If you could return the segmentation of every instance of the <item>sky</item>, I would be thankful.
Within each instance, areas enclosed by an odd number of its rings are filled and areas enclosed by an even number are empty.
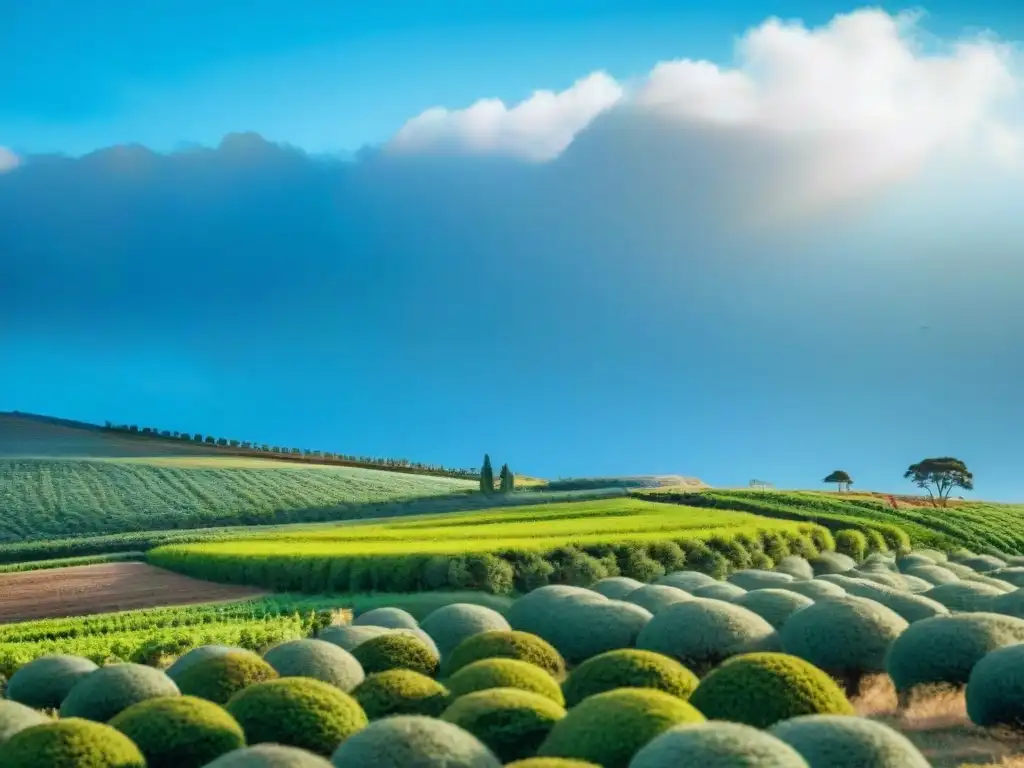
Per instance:
[[[338,451],[476,466],[483,452],[523,473],[551,477],[645,473],[691,474],[715,485],[742,485],[755,478],[784,487],[812,487],[834,468],[847,469],[861,488],[908,490],[901,472],[924,456],[956,455],[976,473],[978,497],[1024,501],[1018,478],[1024,367],[1024,225],[1018,211],[1024,190],[1023,11],[1006,4],[931,3],[926,9],[841,7],[809,2],[706,4],[644,2],[330,3],[167,3],[19,3],[0,30],[0,200],[0,409],[142,424]]]

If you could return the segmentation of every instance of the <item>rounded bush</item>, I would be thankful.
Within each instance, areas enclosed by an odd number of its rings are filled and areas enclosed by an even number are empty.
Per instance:
[[[634,646],[637,637],[651,619],[651,613],[637,605],[622,601],[604,600],[600,602],[567,602],[563,604],[556,620],[551,621],[541,636],[552,644],[570,664],[575,664],[606,651]]]
[[[262,744],[234,751],[223,756],[210,763],[206,768],[331,768],[331,763],[324,758],[304,750],[280,745]]]
[[[915,622],[893,643],[887,658],[886,668],[898,691],[907,691],[918,685],[929,684],[961,685],[967,683],[973,666],[990,652],[999,648],[1024,641],[1024,620],[992,613],[972,613],[937,617]]]
[[[534,634],[512,630],[504,631],[490,631],[475,635],[463,641],[445,658],[443,667],[445,675],[450,676],[464,667],[477,661],[489,658],[509,658],[527,662],[543,669],[558,680],[565,676],[565,663],[558,651],[546,641]]]
[[[178,675],[179,687],[184,695],[201,698],[223,706],[238,692],[253,684],[259,683],[278,678],[278,674],[270,664],[256,654],[245,650],[234,650],[224,654],[212,654],[191,663]]]
[[[390,633],[370,639],[358,646],[351,652],[366,674],[373,674],[393,669],[409,669],[428,676],[435,675],[439,667],[439,657],[426,643],[411,635],[396,633]]]
[[[456,603],[439,608],[430,613],[422,622],[421,627],[435,642],[442,659],[453,651],[461,642],[475,635],[490,631],[509,631],[511,627],[505,617],[493,609],[477,605]]]
[[[923,596],[940,603],[949,609],[962,612],[983,611],[987,610],[994,598],[1002,596],[1005,592],[990,585],[969,581],[961,582],[937,586],[924,593]]]
[[[690,702],[709,719],[737,722],[760,728],[766,728],[780,721],[801,715],[816,714],[853,715],[854,711],[845,694],[830,676],[805,660],[782,653],[756,653],[734,657],[708,673],[691,697]]]
[[[900,572],[906,572],[913,568],[932,566],[938,564],[936,560],[923,554],[915,553],[911,553],[897,558],[896,565]]]
[[[808,580],[813,579],[814,575],[813,569],[809,561],[805,558],[798,555],[790,555],[781,559],[775,567],[776,572],[787,574],[793,577],[794,580]]]
[[[264,654],[264,660],[271,665],[280,677],[307,677],[331,684],[346,692],[350,691],[362,682],[365,676],[362,668],[357,660],[348,652],[337,646],[326,641],[315,639],[304,639],[283,643],[272,648]]]
[[[699,766],[703,768],[807,768],[806,762],[793,748],[775,737],[746,725],[724,722],[709,722],[676,726],[659,735],[640,750],[629,764],[629,768],[674,768],[678,766]]]
[[[588,697],[619,688],[649,688],[659,690],[682,699],[688,699],[699,683],[697,676],[676,661],[662,654],[636,649],[621,649],[598,655],[584,662],[572,671],[562,687],[566,705],[572,707]]]
[[[847,556],[858,562],[862,561],[866,557],[868,549],[868,539],[862,531],[850,529],[838,531],[835,535],[835,540],[836,552]]]
[[[429,677],[407,669],[394,669],[369,676],[352,692],[352,696],[361,706],[369,719],[373,720],[392,715],[423,715],[435,717],[440,715],[449,703],[450,694],[446,687]]]
[[[717,580],[707,574],[696,571],[675,571],[664,576],[656,580],[656,584],[675,587],[687,592],[691,592],[702,587],[718,583]]]
[[[945,568],[953,573],[962,579],[973,577],[979,575],[974,569],[956,562],[947,562],[940,564]]]
[[[853,569],[856,567],[856,562],[849,556],[836,552],[825,551],[820,553],[818,556],[809,560],[816,576],[827,574],[841,574]]]
[[[803,595],[816,601],[833,597],[843,597],[848,593],[842,586],[826,581],[816,579],[809,581],[795,581],[781,588]]]
[[[912,554],[927,558],[936,564],[945,565],[948,561],[949,557],[946,553],[933,549],[924,548],[913,550]]]
[[[501,762],[480,740],[460,727],[442,720],[420,716],[395,716],[376,721],[341,744],[332,757],[332,764],[338,768],[353,768],[357,766],[372,766],[376,768],[501,768]]]
[[[731,656],[756,651],[776,650],[778,643],[778,636],[774,628],[763,618],[743,607],[715,600],[696,600],[672,606],[662,611],[649,622],[637,639],[637,648],[664,654],[679,661],[685,666],[700,675]]]
[[[505,768],[602,768],[593,763],[586,761],[562,758],[550,758],[534,757],[523,760],[520,760],[506,764]]]
[[[636,579],[621,576],[603,578],[592,584],[589,588],[611,599],[621,600],[631,592],[644,586],[643,582]]]
[[[855,570],[849,574],[859,580],[866,580],[887,588],[901,590],[907,590],[907,585],[904,575],[887,571]]]
[[[504,762],[510,761],[534,755],[542,742],[556,723],[566,716],[565,709],[546,696],[512,688],[496,688],[474,692],[456,699],[442,714],[441,719],[456,725],[474,735]]]
[[[1005,726],[1020,728],[1024,722],[1024,643],[999,648],[987,654],[975,664],[969,676],[966,691],[967,712],[971,721],[982,727]]]
[[[317,635],[317,639],[330,643],[350,652],[356,647],[367,640],[386,634],[390,631],[389,628],[375,626],[350,624],[348,625],[330,626],[320,631]]]
[[[888,726],[866,718],[829,715],[811,715],[792,719],[778,724],[771,729],[770,733],[795,748],[811,768],[862,768],[867,765],[873,768],[930,768],[930,764],[913,744],[904,736]]]
[[[147,768],[201,768],[221,755],[245,746],[245,737],[240,725],[222,708],[206,700],[187,696],[148,699],[124,710],[111,721],[110,725],[123,733],[136,744],[145,757]]]
[[[2,747],[2,763],[5,768],[146,768],[146,762],[138,747],[126,736],[108,725],[74,717],[26,728],[13,735]]]
[[[932,583],[918,577],[907,574],[901,574],[901,578],[905,589],[913,593],[922,593],[930,589],[934,586]]]
[[[547,635],[560,623],[562,614],[567,606],[605,602],[608,599],[599,593],[583,588],[566,585],[549,585],[532,591],[523,597],[515,601],[506,613],[506,618],[513,629],[532,633],[548,639]]]
[[[908,628],[907,621],[890,609],[872,600],[855,597],[844,597],[820,601],[793,615],[780,630],[782,649],[787,653],[800,657],[825,671],[850,683],[859,680],[864,674],[885,671],[885,656],[893,641]]]
[[[352,697],[327,683],[307,678],[284,678],[255,684],[236,694],[228,703],[227,710],[240,723],[249,744],[274,743],[302,748],[328,757],[339,743],[367,725],[367,717],[359,705]]]
[[[9,699],[36,709],[57,709],[77,682],[99,668],[95,663],[82,657],[67,655],[51,655],[37,658],[18,668],[8,681],[5,696]]]
[[[653,615],[664,608],[677,603],[694,599],[688,592],[672,586],[656,584],[650,584],[635,590],[624,597],[625,601],[638,605],[647,610]]]
[[[462,668],[447,680],[447,685],[453,697],[459,697],[482,690],[497,688],[513,688],[543,695],[560,705],[564,704],[563,693],[558,683],[552,676],[542,669],[526,662],[508,658],[492,658],[475,662]]]
[[[1007,563],[1003,560],[995,556],[982,554],[970,557],[958,558],[957,563],[967,567],[978,573],[985,573],[1006,567]]]
[[[990,577],[999,579],[1019,588],[1024,587],[1024,567],[1017,566],[1002,568],[995,571],[988,572],[986,575]]]
[[[814,600],[792,591],[768,588],[770,589],[758,589],[741,596],[734,601],[736,605],[743,607],[762,617],[775,628],[779,629],[786,621],[793,614],[813,604]]]
[[[60,707],[60,718],[81,718],[98,722],[106,722],[125,709],[132,705],[151,698],[181,695],[177,685],[163,672],[154,668],[135,664],[115,664],[100,668],[79,680],[72,688]]]
[[[734,584],[727,582],[721,582],[696,589],[691,593],[695,597],[710,600],[716,600],[730,602],[747,593],[745,589]]]
[[[872,596],[873,599],[898,614],[909,623],[936,616],[948,615],[949,611],[943,604],[922,594],[915,594],[903,592],[890,591]]]
[[[928,565],[909,568],[906,572],[907,575],[916,577],[937,586],[938,585],[954,583],[960,580],[956,575],[944,567],[937,565]]]
[[[177,684],[185,671],[193,665],[210,657],[222,656],[232,652],[250,653],[244,649],[235,647],[213,644],[195,647],[181,656],[166,670],[166,674]]]
[[[1006,581],[985,575],[975,574],[961,578],[965,581],[987,585],[997,589],[1004,594],[1015,591],[1018,588]]]
[[[357,616],[352,623],[357,626],[372,626],[396,629],[417,629],[419,625],[415,618],[405,610],[393,607],[383,607],[370,610]]]
[[[48,723],[50,719],[41,713],[30,707],[15,701],[7,700],[0,700],[0,746],[17,733],[32,726]]]
[[[793,582],[794,578],[789,574],[778,572],[752,569],[738,571],[730,575],[727,582],[749,591],[783,586]]]
[[[570,710],[567,715],[554,726],[538,751],[538,756],[572,758],[593,762],[606,768],[626,768],[636,752],[654,738],[675,725],[704,721],[704,716],[688,703],[661,691],[636,688],[622,688],[589,697]]]

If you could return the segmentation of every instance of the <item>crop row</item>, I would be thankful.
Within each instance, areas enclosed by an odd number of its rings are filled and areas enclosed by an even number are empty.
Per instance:
[[[145,559],[145,553],[140,551],[127,551],[114,553],[30,561],[5,565],[0,565],[0,574],[42,570],[117,562],[124,562],[141,561]]]

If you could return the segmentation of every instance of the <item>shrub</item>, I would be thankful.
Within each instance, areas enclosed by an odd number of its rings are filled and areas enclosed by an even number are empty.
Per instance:
[[[728,582],[721,582],[699,588],[693,591],[692,596],[712,600],[717,600],[729,602],[732,601],[746,593],[744,589]]]
[[[225,654],[213,655],[190,664],[179,676],[179,686],[182,694],[204,699],[220,705],[226,704],[235,694],[251,685],[278,678],[278,674],[271,665],[254,653],[242,649]]]
[[[5,696],[9,699],[35,709],[57,709],[77,682],[98,669],[97,665],[88,659],[67,655],[52,655],[38,658],[18,668],[8,681]]]
[[[887,571],[859,570],[856,569],[848,574],[858,580],[865,581],[869,581],[891,589],[907,590],[907,583],[903,575]]]
[[[811,581],[794,581],[793,583],[785,585],[782,589],[806,596],[816,601],[833,597],[840,597],[844,596],[848,593],[842,586],[826,581],[816,579]]]
[[[345,739],[366,726],[368,721],[364,712],[353,698],[327,683],[307,678],[285,678],[255,684],[236,694],[227,705],[227,709],[243,728],[248,744],[275,743],[303,748],[315,753],[327,756]]]
[[[684,566],[686,558],[685,554],[680,546],[674,542],[668,541],[657,541],[647,544],[647,550],[648,556],[659,563],[663,568],[665,573],[676,571],[680,569]]]
[[[817,557],[809,559],[816,576],[827,574],[841,574],[853,569],[856,567],[856,562],[848,556],[838,552],[821,552]]]
[[[497,630],[474,635],[461,642],[444,660],[444,673],[449,676],[466,666],[480,660],[490,658],[510,658],[530,663],[546,671],[558,680],[565,676],[565,663],[558,651],[546,641],[533,634],[511,630],[505,631]]]
[[[990,577],[999,579],[1019,588],[1024,587],[1024,567],[1018,566],[1013,566],[989,572],[986,575]]]
[[[600,602],[585,602],[569,601],[562,604],[561,611],[552,615],[546,629],[538,634],[553,645],[570,664],[579,663],[593,656],[606,651],[633,646],[638,635],[651,619],[650,612],[634,604],[622,601],[604,600]]]
[[[777,572],[751,569],[738,571],[729,577],[728,582],[748,591],[775,587],[780,587],[793,582],[794,578],[789,574]]]
[[[717,583],[715,578],[705,573],[694,571],[675,571],[657,579],[656,583],[660,585],[672,586],[687,592],[691,592],[699,588]]]
[[[366,674],[373,674],[393,669],[409,669],[428,676],[435,675],[439,667],[439,656],[422,641],[410,635],[395,633],[389,633],[366,641],[355,648],[351,653],[362,667]]]
[[[798,611],[813,604],[814,600],[800,594],[782,589],[757,589],[739,597],[735,600],[735,604],[753,612],[763,618],[776,629],[780,628],[788,618]]]
[[[342,743],[333,755],[332,764],[338,768],[349,768],[355,766],[371,766],[378,768],[501,768],[501,762],[479,739],[458,726],[442,720],[419,716],[395,716],[376,721]]]
[[[994,587],[1004,594],[1015,591],[1018,588],[1006,581],[985,575],[975,574],[961,577],[964,581],[988,585]]]
[[[345,650],[350,652],[361,643],[389,632],[389,628],[364,625],[353,625],[333,626],[327,627],[318,633],[317,638],[323,641],[331,643]]]
[[[993,599],[1002,596],[1005,592],[995,587],[986,584],[969,581],[960,582],[937,586],[924,593],[924,597],[940,603],[949,609],[962,612],[985,611],[991,603]]]
[[[863,531],[866,541],[867,546],[866,551],[869,553],[883,553],[889,551],[889,544],[883,534],[877,530],[872,528],[868,528]]]
[[[449,558],[447,586],[452,589],[482,591],[494,594],[506,594],[512,591],[515,575],[512,566],[500,557],[489,553],[479,553]]]
[[[691,671],[674,660],[662,654],[636,649],[621,649],[598,655],[584,662],[572,671],[562,687],[566,705],[572,707],[588,697],[619,688],[649,688],[659,690],[682,699],[688,699],[700,681]]]
[[[199,646],[188,651],[174,662],[166,671],[167,675],[177,684],[185,671],[193,665],[208,658],[216,656],[222,656],[232,652],[249,653],[241,648],[212,644]]]
[[[862,768],[867,765],[876,768],[930,768],[930,764],[906,737],[884,724],[864,718],[829,715],[812,715],[792,719],[778,724],[771,729],[770,733],[795,748],[811,768]]]
[[[897,558],[896,563],[898,570],[905,573],[914,568],[921,567],[930,567],[938,564],[935,559],[926,555],[915,552],[901,556]]]
[[[496,611],[483,606],[460,603],[456,603],[439,608],[430,613],[422,622],[421,627],[434,641],[442,658],[448,655],[464,640],[475,635],[490,631],[511,629],[507,619]]]
[[[672,606],[662,611],[649,622],[637,639],[637,648],[664,654],[679,661],[685,666],[700,675],[731,656],[756,651],[773,650],[777,647],[778,635],[772,626],[758,615],[742,607],[714,600],[696,600]]]
[[[835,681],[824,672],[803,659],[780,653],[756,653],[733,657],[707,674],[691,697],[691,703],[709,719],[733,721],[760,728],[766,728],[780,721],[801,715],[816,714],[832,714],[849,715],[854,713],[853,707]]]
[[[504,762],[534,755],[554,725],[566,715],[565,710],[547,696],[512,688],[482,690],[459,697],[442,714],[441,719],[459,726],[475,736],[488,747]]]
[[[331,763],[322,757],[301,749],[279,745],[262,744],[231,752],[210,763],[206,768],[331,768]]]
[[[586,587],[600,580],[616,573],[609,571],[609,563],[600,560],[572,547],[563,547],[550,558],[555,569],[551,576],[551,581],[555,583]],[[617,568],[613,557],[610,563]]]
[[[961,685],[967,683],[972,669],[977,662],[990,652],[1004,646],[1024,641],[1024,620],[992,613],[973,613],[937,617],[915,622],[892,644],[886,663],[886,668],[898,691],[907,691],[921,684],[940,684]]]
[[[560,623],[565,607],[571,604],[594,603],[603,602],[608,599],[594,591],[568,585],[549,585],[533,591],[515,601],[506,613],[506,618],[513,629],[533,633],[546,639],[550,629]]]
[[[450,694],[445,686],[426,676],[406,669],[394,669],[369,676],[352,692],[352,696],[361,706],[369,719],[373,720],[392,715],[414,715],[439,716],[448,705]]]
[[[630,593],[623,599],[628,602],[638,605],[654,614],[668,606],[693,599],[690,594],[678,588],[666,585],[650,584],[641,587]]]
[[[508,658],[490,658],[475,662],[462,668],[447,680],[448,687],[454,697],[459,697],[478,691],[495,688],[515,688],[545,696],[560,705],[565,704],[562,691],[558,683],[552,676],[542,669],[526,662]]]
[[[644,586],[643,582],[633,578],[622,576],[608,577],[595,582],[589,588],[611,599],[623,599],[631,592]]]
[[[513,570],[514,575],[513,586],[514,590],[521,593],[525,593],[543,586],[548,585],[555,569],[550,563],[537,553],[531,552],[516,552]]]
[[[906,574],[923,580],[937,586],[938,585],[954,583],[960,580],[956,575],[944,567],[936,565],[926,565],[907,569]]]
[[[539,750],[539,756],[573,758],[593,762],[606,768],[626,768],[637,751],[655,737],[672,727],[684,723],[703,722],[704,717],[687,702],[663,692],[651,689],[623,688],[589,697],[571,709],[567,715],[554,726]]]
[[[779,561],[775,568],[776,572],[787,574],[791,576],[796,580],[811,580],[814,576],[814,572],[809,561],[803,557],[796,555],[790,555]]]
[[[241,726],[225,711],[213,703],[195,697],[180,696],[145,700],[124,710],[111,721],[110,725],[123,733],[135,743],[143,754],[148,768],[201,768],[221,755],[245,746],[245,738]]]
[[[709,722],[676,726],[656,737],[640,750],[629,764],[630,768],[674,768],[678,766],[698,766],[705,768],[807,768],[805,761],[792,747],[772,736],[745,725],[725,722]]]
[[[17,733],[29,727],[50,722],[49,718],[29,706],[13,701],[0,700],[0,746]]]
[[[916,549],[911,553],[926,558],[937,564],[943,565],[948,562],[948,555],[938,550],[924,548],[926,549]]]
[[[907,574],[901,574],[901,578],[905,589],[914,593],[922,593],[927,591],[935,585],[921,578]]]
[[[958,558],[957,563],[967,567],[979,573],[985,573],[1007,567],[1007,563],[999,558],[991,555],[978,555],[970,557]]]
[[[60,717],[65,718],[82,718],[99,722],[106,722],[129,706],[151,698],[180,695],[179,689],[165,673],[153,668],[135,664],[116,664],[100,668],[79,680],[72,688],[60,707]]]
[[[72,717],[53,722],[29,727],[12,736],[3,746],[3,768],[146,768],[145,760],[138,748],[129,738],[110,726],[76,717]]]
[[[836,552],[847,556],[857,562],[861,562],[866,558],[868,551],[868,540],[864,533],[858,530],[846,529],[835,533]]]
[[[596,764],[586,761],[562,758],[550,758],[534,757],[523,760],[520,760],[506,764],[505,768],[602,768]]]
[[[987,654],[975,664],[969,676],[966,691],[967,712],[972,722],[980,726],[987,727],[1004,725],[1019,728],[1024,724],[1024,679],[1019,672],[1024,666],[1024,644],[1015,644],[996,649]]]
[[[280,677],[307,677],[331,684],[346,692],[350,691],[364,680],[364,672],[358,661],[348,652],[337,646],[325,641],[316,639],[305,639],[287,642],[270,649],[264,656],[264,660],[272,666]]]
[[[352,623],[356,626],[371,626],[395,629],[414,629],[420,626],[413,616],[403,609],[392,607],[382,607],[373,609],[359,615]]]
[[[845,597],[820,601],[793,615],[781,630],[782,649],[786,652],[802,658],[843,681],[849,690],[855,690],[864,674],[885,671],[885,657],[890,645],[908,626],[907,621],[890,609],[872,600],[855,597]]]
[[[949,611],[944,605],[924,595],[890,591],[875,595],[871,598],[897,613],[909,623],[911,623],[936,616],[948,615]]]

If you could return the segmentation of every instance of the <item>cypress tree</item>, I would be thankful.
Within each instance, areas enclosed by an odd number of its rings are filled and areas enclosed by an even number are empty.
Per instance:
[[[515,488],[515,476],[513,472],[509,469],[508,469],[506,464],[507,474],[508,492],[514,492]]]
[[[501,468],[499,476],[500,482],[499,484],[500,492],[504,494],[509,492],[511,490],[509,486],[509,469],[507,464],[503,464]]]
[[[488,454],[485,454],[480,477],[480,487],[482,492],[486,494],[492,494],[494,490],[494,481],[492,468],[490,459]]]

